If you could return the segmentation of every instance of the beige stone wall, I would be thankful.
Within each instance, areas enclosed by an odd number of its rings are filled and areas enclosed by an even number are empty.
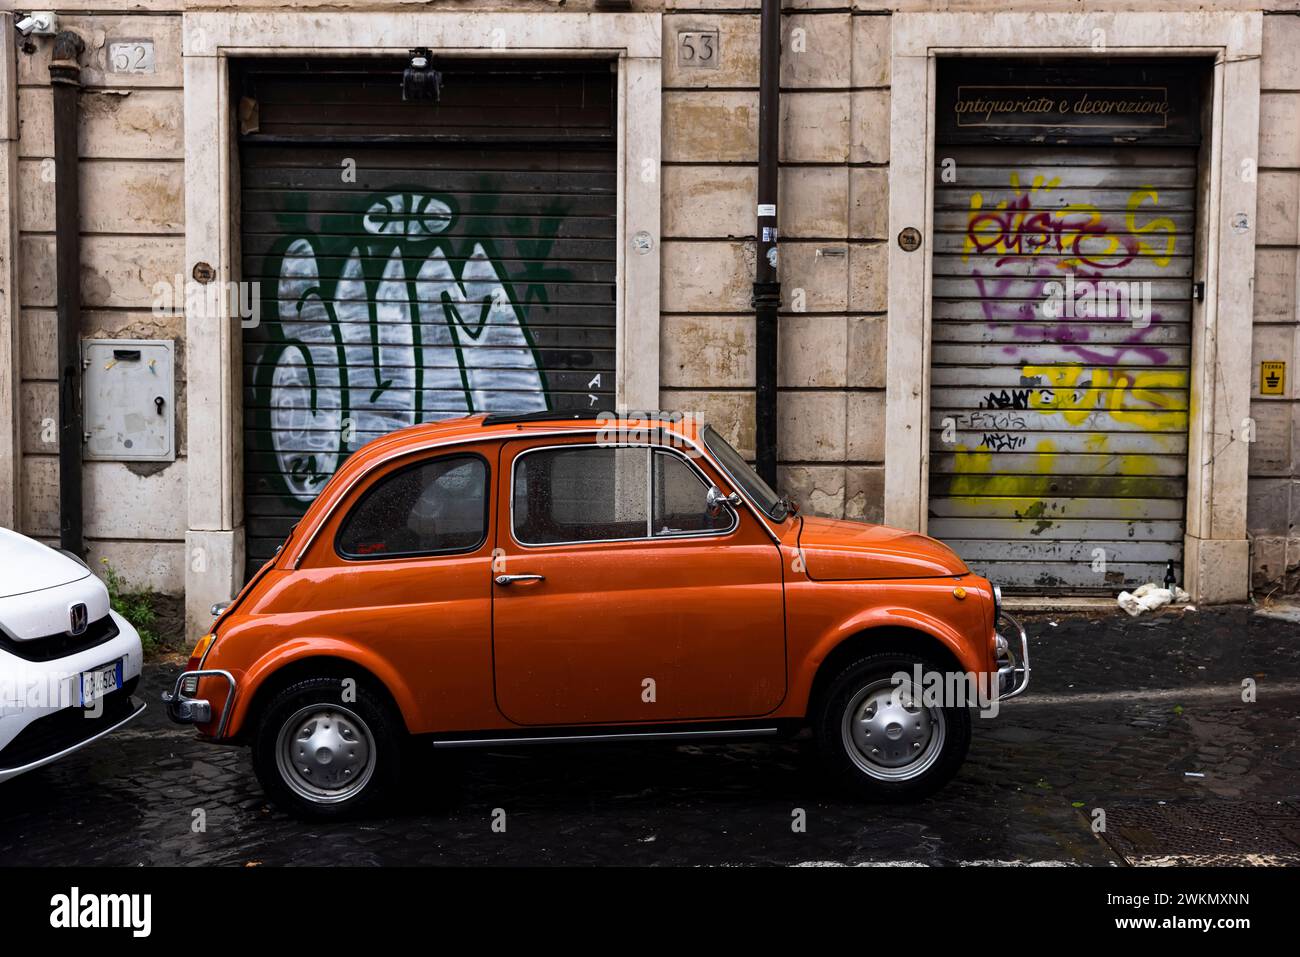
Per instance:
[[[781,478],[784,486],[816,513],[872,518],[881,514],[885,364],[885,231],[888,203],[889,15],[899,9],[1075,11],[1078,4],[1033,0],[874,4],[858,0],[849,11],[813,0],[787,0],[784,32],[781,207],[783,304],[780,373]],[[752,279],[757,111],[757,2],[740,4],[752,13],[713,13],[711,0],[670,0],[665,18],[664,227],[662,394],[664,407],[699,410],[722,424],[746,454],[753,453],[753,324],[747,303]],[[1300,341],[1296,333],[1300,292],[1300,15],[1278,12],[1265,18],[1261,100],[1252,409],[1258,435],[1251,446],[1249,519],[1256,586],[1300,588]],[[715,73],[678,71],[673,60],[677,30],[714,27],[722,33],[723,63]],[[1258,361],[1284,359],[1290,369],[1287,396],[1259,398]],[[1215,9],[1291,11],[1286,3],[1227,2]],[[805,29],[806,53],[791,50],[791,30]],[[1168,10],[1167,2],[1133,2],[1125,9]],[[795,290],[803,292],[803,311],[796,310]]]
[[[795,3],[783,19],[780,204],[782,305],[779,350],[780,482],[808,508],[822,514],[879,519],[883,493],[883,448],[886,179],[889,114],[889,16]],[[661,405],[700,413],[720,424],[745,455],[754,455],[754,329],[750,297],[754,268],[759,26],[758,11],[718,13],[708,1],[674,0],[664,16],[664,73]],[[717,70],[685,69],[677,61],[677,35],[686,30],[718,30],[721,56]]]
[[[895,0],[785,0],[782,77],[780,427],[781,483],[812,512],[878,520],[882,513],[883,489],[891,11],[923,9],[1076,11],[1077,0]],[[752,457],[754,357],[750,290],[753,277],[758,95],[758,0],[633,0],[632,10],[664,12],[660,406],[704,413]],[[60,20],[86,37],[82,133],[84,337],[175,338],[179,371],[186,366],[183,317],[152,312],[153,284],[185,271],[180,9],[429,10],[427,0],[123,0],[65,0]],[[1300,565],[1297,423],[1300,419],[1300,337],[1296,336],[1300,257],[1300,22],[1292,0],[1223,0],[1214,9],[1279,10],[1265,19],[1254,316],[1256,442],[1251,447],[1249,516],[1257,586],[1270,587]],[[44,440],[40,424],[55,414],[53,184],[41,173],[52,152],[47,39],[34,54],[17,53],[19,131],[17,177],[21,526],[46,539],[57,534],[57,446]],[[95,557],[106,554],[130,580],[168,592],[183,588],[186,492],[185,388],[178,384],[176,463],[164,467],[93,463],[85,471],[87,530]],[[159,71],[154,76],[108,76],[103,61],[105,39],[147,36],[155,41]],[[721,37],[718,70],[688,70],[677,62],[677,32],[716,29]],[[438,9],[576,11],[595,9],[594,0],[439,0]],[[1289,362],[1288,392],[1282,399],[1258,398],[1258,362],[1267,358]],[[1182,9],[1170,0],[1129,0],[1127,10]]]
[[[1261,82],[1259,163],[1251,414],[1256,426],[1256,440],[1251,446],[1247,523],[1252,537],[1252,572],[1257,596],[1300,588],[1300,483],[1300,384],[1300,339],[1298,335],[1300,283],[1300,15],[1269,15],[1264,20]],[[1270,360],[1287,361],[1288,380],[1284,397],[1260,397],[1259,362]]]
[[[88,44],[83,57],[80,138],[82,337],[175,339],[177,369],[184,369],[183,316],[153,312],[154,284],[183,272],[184,165],[179,16],[99,16],[63,14],[59,26],[77,31]],[[20,273],[17,300],[19,328],[21,530],[44,540],[58,540],[58,440],[49,424],[57,422],[56,311],[52,105],[48,68],[53,41],[41,38],[17,53],[19,139],[17,185]],[[87,462],[84,470],[85,530],[92,563],[105,556],[130,584],[176,594],[183,589],[185,513],[185,388],[178,380],[175,407],[178,457],[174,463]],[[106,40],[149,37],[154,41],[158,69],[151,75],[113,75],[105,69]]]

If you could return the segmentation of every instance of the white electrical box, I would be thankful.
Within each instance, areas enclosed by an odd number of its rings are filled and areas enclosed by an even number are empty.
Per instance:
[[[83,413],[86,438],[84,457],[89,460],[172,462],[175,458],[175,381],[173,340],[94,340],[83,340]]]

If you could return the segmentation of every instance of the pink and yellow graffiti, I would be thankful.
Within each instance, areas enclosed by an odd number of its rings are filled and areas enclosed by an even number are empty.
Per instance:
[[[970,193],[961,251],[987,324],[1001,331],[992,341],[1000,341],[1009,327],[1017,340],[998,349],[1019,365],[1019,387],[992,394],[979,408],[1004,408],[1004,399],[1034,418],[1014,434],[976,435],[955,447],[948,495],[979,513],[989,496],[1038,498],[1056,485],[1043,481],[1063,470],[1078,477],[1167,475],[1157,457],[1162,449],[1179,447],[1173,437],[1187,426],[1190,376],[1184,368],[1158,368],[1183,363],[1182,349],[1166,349],[1159,311],[1151,313],[1148,325],[1137,327],[1124,309],[1115,315],[1086,314],[1081,321],[1059,318],[1040,308],[1046,286],[1071,272],[1081,283],[1112,275],[1136,262],[1164,270],[1176,254],[1177,228],[1173,217],[1159,213],[1160,192],[1146,184],[1128,192],[1122,210],[1105,211],[1093,202],[1062,202],[1059,179],[1011,172],[1010,187],[994,205],[981,190]],[[1109,436],[1114,431],[1151,433],[1141,450],[1110,453]],[[1066,441],[1072,453],[1063,456],[1056,437]],[[1088,433],[1070,440],[1062,437],[1073,431]]]
[[[1054,210],[1034,209],[1036,201],[1059,185],[1059,179],[1046,180],[1037,174],[1027,190],[1021,187],[1019,173],[1010,173],[1010,184],[1014,197],[986,210],[982,192],[971,193],[966,235],[963,245],[963,262],[973,254],[991,254],[999,258],[999,263],[1020,258],[1055,259],[1054,266],[1061,270],[1122,268],[1139,256],[1149,256],[1157,266],[1167,266],[1175,248],[1175,223],[1167,217],[1158,217],[1138,223],[1142,205],[1149,200],[1154,206],[1160,201],[1156,188],[1147,185],[1132,191],[1127,200],[1123,232],[1112,232],[1099,209],[1088,203],[1071,203]],[[1161,245],[1147,243],[1148,235]]]

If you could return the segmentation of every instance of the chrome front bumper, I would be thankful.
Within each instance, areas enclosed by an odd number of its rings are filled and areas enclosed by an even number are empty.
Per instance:
[[[161,697],[166,706],[167,714],[172,721],[183,724],[208,724],[212,719],[212,706],[209,700],[187,696],[182,686],[188,679],[194,679],[196,691],[198,678],[219,677],[225,679],[228,689],[224,705],[221,712],[221,722],[213,737],[222,738],[231,716],[231,707],[236,689],[236,680],[228,671],[215,669],[182,672],[178,676],[171,691],[162,693]]]
[[[1001,611],[998,620],[995,624],[998,668],[998,700],[1006,700],[1019,695],[1027,688],[1030,677],[1030,665],[1027,635],[1020,623],[1005,611]],[[1008,640],[996,627],[1003,622],[1007,623],[1014,636],[1012,640]],[[1018,659],[1012,641],[1018,641],[1019,649]]]

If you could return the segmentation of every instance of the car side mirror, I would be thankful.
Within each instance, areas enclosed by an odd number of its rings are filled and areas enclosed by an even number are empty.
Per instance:
[[[741,498],[739,494],[734,492],[729,495],[724,495],[716,485],[710,487],[706,494],[706,510],[710,517],[718,517],[727,506],[736,510],[741,504]]]

